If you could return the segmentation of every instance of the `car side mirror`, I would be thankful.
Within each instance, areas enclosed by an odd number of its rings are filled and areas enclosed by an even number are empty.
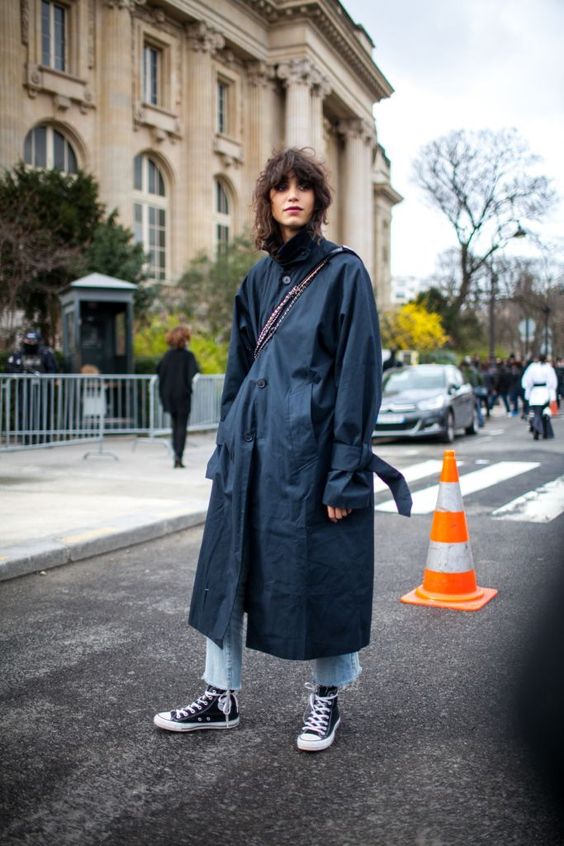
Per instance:
[[[448,387],[448,392],[449,394],[453,394],[456,393],[457,389],[456,385],[452,384],[451,383]]]

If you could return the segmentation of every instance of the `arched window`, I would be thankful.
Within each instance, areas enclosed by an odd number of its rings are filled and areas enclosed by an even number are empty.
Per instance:
[[[161,171],[155,162],[148,155],[140,154],[134,158],[134,232],[135,240],[143,245],[145,251],[149,256],[149,272],[154,280],[166,280],[167,270],[167,237],[166,233],[167,221],[167,201],[165,184]]]
[[[38,168],[54,169],[74,175],[78,169],[76,154],[71,144],[61,132],[50,125],[43,124],[35,127],[27,133],[24,143],[24,160],[27,165]]]
[[[230,199],[226,189],[220,180],[216,179],[215,182],[215,236],[216,254],[219,256],[226,252],[230,238],[231,219],[230,214]]]

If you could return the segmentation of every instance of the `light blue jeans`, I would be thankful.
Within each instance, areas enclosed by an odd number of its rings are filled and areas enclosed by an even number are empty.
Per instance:
[[[203,680],[207,683],[221,689],[239,690],[241,686],[241,679],[243,640],[243,625],[245,585],[243,579],[236,598],[230,622],[221,648],[206,637],[206,659]],[[313,682],[320,685],[341,687],[351,684],[360,674],[362,670],[357,652],[334,656],[315,659],[313,663]]]

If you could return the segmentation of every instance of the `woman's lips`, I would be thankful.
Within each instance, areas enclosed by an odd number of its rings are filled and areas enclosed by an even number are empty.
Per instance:
[[[302,211],[302,208],[300,207],[290,207],[284,210],[287,213],[298,213]]]

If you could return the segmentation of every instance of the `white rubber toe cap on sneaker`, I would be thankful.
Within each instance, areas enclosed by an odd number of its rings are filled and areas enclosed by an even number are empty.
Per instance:
[[[335,738],[336,731],[340,723],[340,718],[335,724],[331,733],[327,738],[320,739],[319,736],[313,733],[307,732],[300,734],[297,739],[297,746],[299,750],[312,752],[321,751],[331,746]]]

